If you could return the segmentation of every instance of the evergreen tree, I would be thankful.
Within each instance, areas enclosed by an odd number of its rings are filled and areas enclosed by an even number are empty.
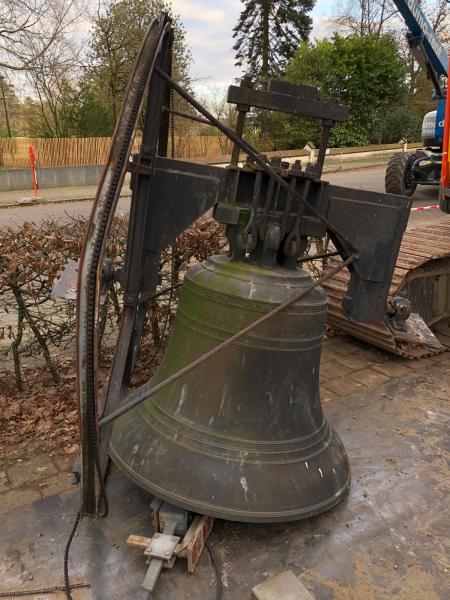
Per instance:
[[[312,18],[307,14],[314,6],[316,0],[242,0],[244,7],[232,34],[236,41],[234,48],[236,52],[236,66],[243,66],[247,75],[259,83],[264,84],[272,77],[279,77],[284,74],[285,67],[302,41],[307,41],[312,25]]]

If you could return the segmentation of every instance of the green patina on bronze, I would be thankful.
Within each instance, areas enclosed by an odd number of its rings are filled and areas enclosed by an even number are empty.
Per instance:
[[[326,510],[339,501],[349,484],[349,466],[342,443],[323,416],[318,393],[319,360],[326,316],[327,298],[322,288],[317,288],[308,295],[158,394],[115,422],[111,445],[111,457],[131,478],[159,497],[203,514],[249,521],[271,521],[304,518]],[[164,361],[154,378],[155,385],[310,284],[312,280],[305,271],[263,267],[219,256],[194,266],[186,274],[178,312]]]

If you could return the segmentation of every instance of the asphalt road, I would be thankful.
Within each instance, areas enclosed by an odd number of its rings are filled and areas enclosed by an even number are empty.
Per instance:
[[[59,220],[66,220],[80,216],[89,217],[92,201],[78,201],[76,202],[52,203],[35,206],[21,206],[0,209],[0,226],[11,226],[18,225],[26,221],[33,221],[38,222],[50,217]],[[384,180],[385,166],[345,171],[337,173],[326,173],[323,178],[334,184],[359,189],[365,189],[384,192]],[[417,190],[413,203],[414,207],[434,204],[438,203],[438,187],[422,187]],[[426,211],[411,212],[410,222],[412,226],[439,219],[445,216],[437,209]],[[119,201],[118,211],[127,212],[129,208],[129,198],[124,198]]]

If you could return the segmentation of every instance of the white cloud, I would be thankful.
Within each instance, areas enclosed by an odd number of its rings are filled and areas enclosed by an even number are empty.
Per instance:
[[[333,17],[321,16],[314,16],[313,19],[313,25],[310,37],[311,40],[320,39],[331,36],[335,29],[336,29]]]
[[[209,2],[202,15],[203,6],[200,1],[191,2],[191,0],[173,0],[174,12],[179,14],[187,33],[187,39],[192,51],[194,62],[191,72],[195,86],[201,95],[207,95],[208,86],[224,86],[242,75],[242,70],[234,65],[234,58],[232,30],[237,21],[241,5],[237,0],[227,3],[227,11],[217,8],[224,3],[218,0]],[[326,16],[313,16],[313,24],[311,39],[319,39],[331,35],[333,28],[333,19]],[[221,17],[212,17],[216,12],[220,13]]]
[[[196,86],[201,85],[202,89],[211,85],[222,84],[240,76],[241,72],[234,65],[234,59],[232,31],[236,23],[242,6],[239,0],[230,0],[226,3],[222,0],[173,0],[172,5],[174,13],[179,15],[186,30],[187,40],[192,52],[194,63],[191,70],[191,74]]]
[[[188,0],[172,0],[172,6],[174,13],[180,16],[182,20],[187,19],[204,23],[215,23],[219,20],[223,20],[226,16],[226,12],[221,8],[211,8],[211,3],[208,3],[209,7],[199,2]]]

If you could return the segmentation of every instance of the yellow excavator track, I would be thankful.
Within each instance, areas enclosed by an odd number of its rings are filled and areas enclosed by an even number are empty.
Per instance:
[[[350,274],[345,268],[324,284],[329,297],[328,324],[333,328],[396,354],[410,358],[419,358],[442,352],[450,347],[450,218],[442,217],[437,221],[424,226],[408,229],[404,235],[389,292],[389,297],[401,296],[410,300],[413,313],[420,315],[424,322],[424,327],[434,334],[441,344],[437,343],[433,335],[429,335],[430,343],[423,336],[421,340],[407,339],[396,333],[394,328],[390,327],[387,320],[377,325],[371,325],[349,321],[342,309],[342,300],[345,295]],[[335,266],[337,261],[332,261],[325,271]]]

